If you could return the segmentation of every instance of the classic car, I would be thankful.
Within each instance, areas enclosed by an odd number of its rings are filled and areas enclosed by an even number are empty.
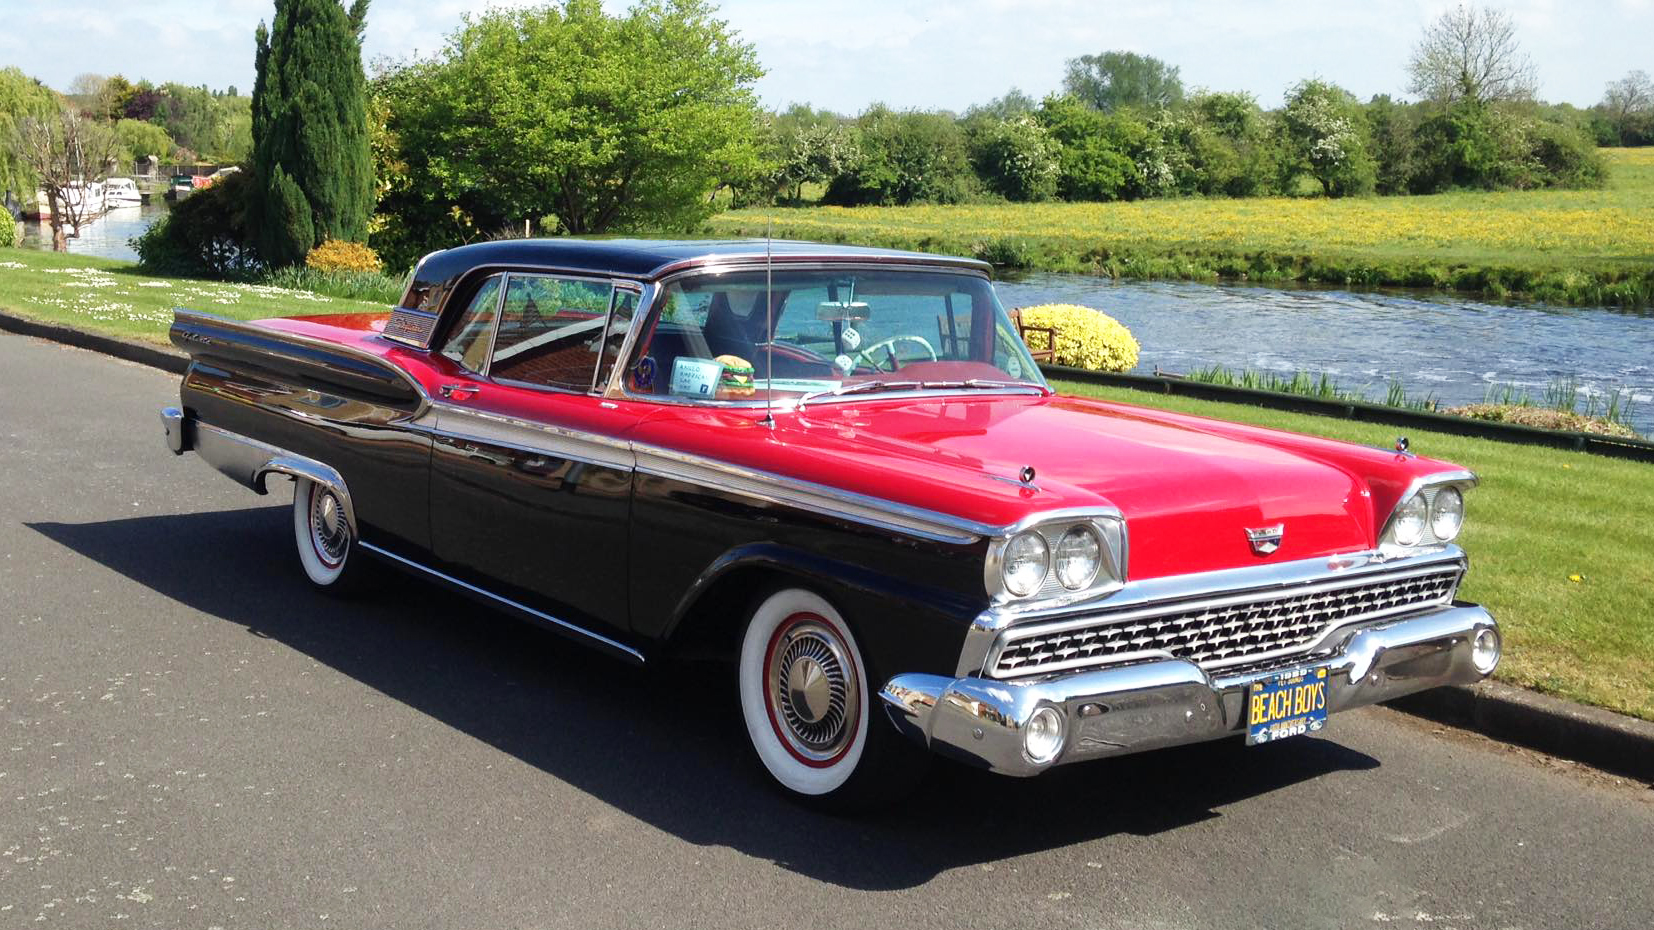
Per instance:
[[[1468,559],[1456,544],[1474,474],[1401,448],[1379,449],[1052,392],[995,294],[987,264],[957,257],[795,242],[517,240],[463,246],[426,256],[389,314],[294,317],[244,323],[179,309],[170,337],[192,357],[177,406],[161,412],[166,441],[262,494],[276,476],[293,479],[292,527],[303,575],[327,591],[355,590],[376,563],[445,585],[635,664],[709,652],[723,657],[755,759],[785,792],[829,806],[856,807],[903,790],[932,753],[1024,777],[1064,764],[1228,736],[1259,744],[1326,729],[1327,714],[1489,674],[1501,658],[1499,627],[1484,608],[1455,599]]]

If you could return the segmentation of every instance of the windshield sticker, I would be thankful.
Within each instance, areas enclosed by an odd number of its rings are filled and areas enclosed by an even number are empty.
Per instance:
[[[670,383],[670,394],[711,399],[715,397],[715,391],[725,366],[717,360],[683,357],[679,357],[674,361]]]
[[[656,364],[653,358],[645,356],[633,367],[633,381],[636,388],[646,392],[652,391],[656,372]]]

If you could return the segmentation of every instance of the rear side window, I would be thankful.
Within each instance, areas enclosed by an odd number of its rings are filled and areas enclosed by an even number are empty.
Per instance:
[[[493,379],[584,392],[591,389],[601,353],[613,288],[611,283],[533,275],[508,276],[488,373]]]
[[[441,354],[473,373],[481,373],[488,358],[490,344],[498,311],[504,275],[493,275],[484,281],[457,322],[441,350]]]

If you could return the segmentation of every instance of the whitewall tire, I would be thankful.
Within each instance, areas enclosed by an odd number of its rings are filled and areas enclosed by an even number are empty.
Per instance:
[[[853,633],[834,607],[816,593],[796,588],[785,588],[762,599],[751,616],[742,641],[737,670],[741,710],[749,740],[761,764],[784,790],[809,798],[825,798],[844,788],[861,765],[868,744],[870,706],[867,671]]]
[[[359,558],[355,557],[353,534],[345,515],[343,502],[332,489],[305,478],[295,478],[292,514],[297,554],[307,577],[314,585],[327,590],[343,592],[354,587],[360,573]]]

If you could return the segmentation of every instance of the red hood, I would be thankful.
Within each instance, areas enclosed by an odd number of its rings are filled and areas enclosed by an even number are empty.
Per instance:
[[[723,450],[693,450],[746,460],[748,451],[762,455],[748,464],[993,524],[1006,524],[1030,513],[1068,507],[1116,506],[1127,518],[1130,544],[1129,577],[1141,578],[1301,559],[1369,549],[1376,543],[1375,513],[1387,514],[1412,476],[1451,468],[1444,463],[1402,458],[1382,450],[1140,408],[1067,397],[1000,397],[956,398],[919,403],[910,400],[820,404],[799,415],[780,414],[773,443],[726,443]],[[736,418],[733,411],[686,413],[651,420],[639,438],[687,440],[704,429],[679,430],[689,420]],[[1253,553],[1245,529],[1284,525],[1280,549],[1266,557]],[[1023,488],[1014,479],[1026,465],[1035,468],[1034,490]]]

